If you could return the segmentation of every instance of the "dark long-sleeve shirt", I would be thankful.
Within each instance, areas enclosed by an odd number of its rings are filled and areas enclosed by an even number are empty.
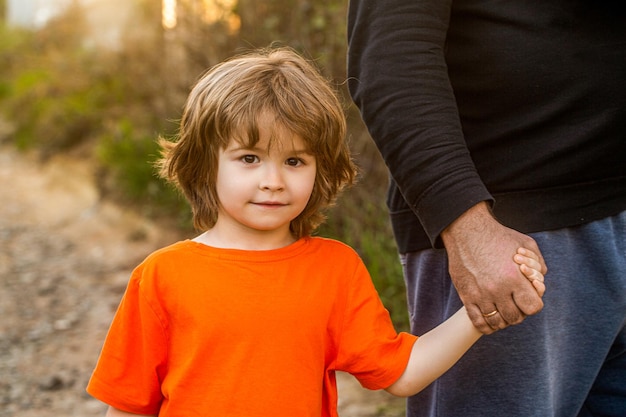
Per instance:
[[[626,12],[619,1],[563,0],[519,1],[507,0],[351,0],[348,26],[349,46],[348,73],[351,93],[393,177],[387,200],[400,252],[406,252],[438,245],[439,233],[462,213],[480,201],[493,201],[494,214],[503,224],[526,233],[572,226],[612,215],[626,209]]]

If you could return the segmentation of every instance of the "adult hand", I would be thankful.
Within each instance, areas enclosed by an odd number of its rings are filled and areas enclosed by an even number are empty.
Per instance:
[[[502,225],[494,219],[486,203],[482,202],[468,210],[443,231],[441,235],[448,254],[450,275],[460,297],[466,308],[467,312],[475,327],[484,334],[489,334],[505,327],[522,322],[526,316],[538,313],[543,307],[543,302],[528,279],[522,274],[518,265],[512,260],[520,246],[538,254],[542,274],[546,274],[547,268],[536,243],[532,238]]]

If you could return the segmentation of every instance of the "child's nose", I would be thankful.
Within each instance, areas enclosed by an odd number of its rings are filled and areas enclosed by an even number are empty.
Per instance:
[[[264,174],[261,179],[260,186],[261,189],[275,191],[284,189],[284,180],[280,168],[271,164],[265,166]]]

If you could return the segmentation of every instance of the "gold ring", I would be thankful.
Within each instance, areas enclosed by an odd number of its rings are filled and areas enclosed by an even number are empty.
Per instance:
[[[491,317],[497,314],[498,312],[497,308],[496,310],[493,311],[487,314],[483,314],[483,318],[484,317],[486,318]]]

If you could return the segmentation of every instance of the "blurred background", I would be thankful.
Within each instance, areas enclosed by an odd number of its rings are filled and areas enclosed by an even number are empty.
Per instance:
[[[59,403],[64,389],[82,394],[85,383],[131,268],[152,249],[194,235],[188,207],[180,196],[155,176],[151,163],[157,154],[156,137],[174,135],[183,103],[193,83],[207,68],[239,52],[272,44],[290,46],[314,61],[342,95],[349,126],[350,143],[361,172],[358,185],[344,193],[317,234],[343,240],[359,251],[398,329],[408,329],[402,275],[384,204],[388,173],[346,91],[346,0],[0,0],[0,202],[0,304],[0,416],[44,416],[45,407],[54,415],[86,415],[85,409]],[[55,360],[64,352],[70,355],[67,363],[55,366]],[[84,364],[70,366],[72,356],[84,355]],[[383,407],[373,415],[386,415]]]

